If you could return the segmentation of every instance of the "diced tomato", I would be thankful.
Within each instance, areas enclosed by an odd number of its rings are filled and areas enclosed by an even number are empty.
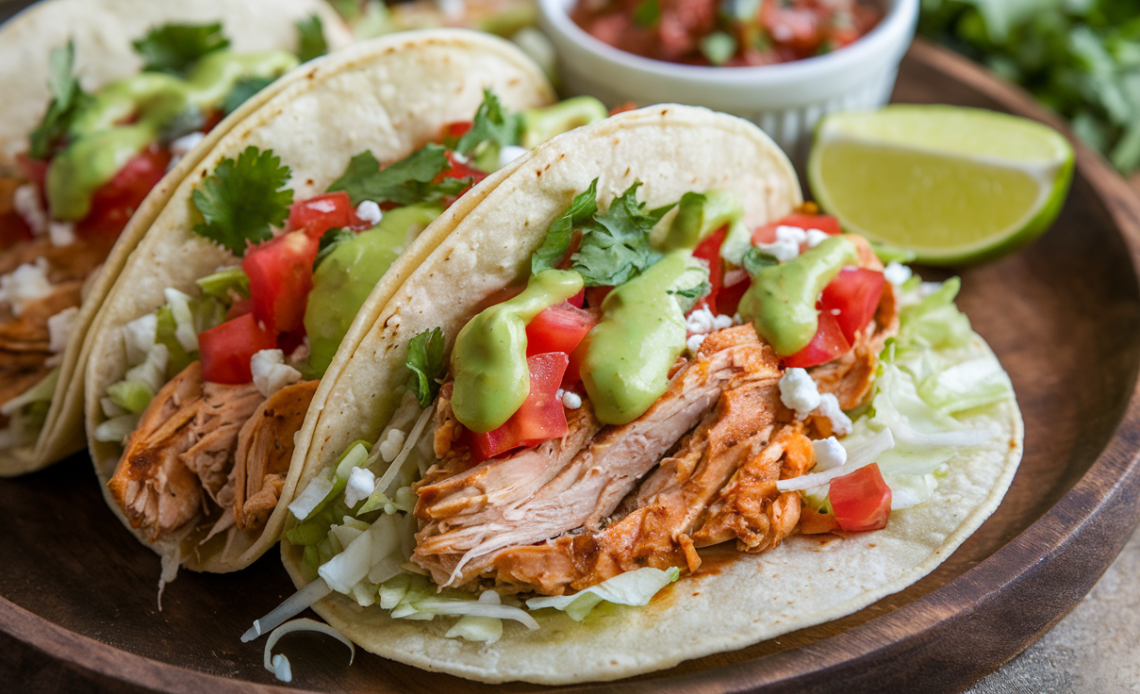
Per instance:
[[[303,230],[311,237],[318,240],[327,231],[332,228],[362,228],[370,226],[358,218],[347,192],[338,191],[295,203],[290,208],[289,229]]]
[[[567,302],[548,308],[539,313],[526,327],[528,357],[549,352],[571,353],[578,345],[589,331],[597,322],[597,318],[592,313],[573,306]]]
[[[35,184],[38,190],[42,193],[45,188],[46,175],[50,162],[47,160],[33,159],[24,154],[19,154],[17,157],[17,164],[20,169],[30,181]]]
[[[306,336],[303,326],[300,330],[292,332],[280,334],[277,339],[277,346],[287,356],[293,353],[303,342]]]
[[[777,239],[776,234],[776,227],[785,226],[797,227],[805,230],[812,229],[817,229],[829,235],[838,235],[842,232],[837,218],[829,215],[813,215],[798,213],[792,213],[777,221],[758,228],[753,232],[752,239],[753,245],[774,243]]]
[[[473,178],[472,186],[476,185],[489,175],[488,174],[467,164],[462,162],[457,159],[454,152],[449,151],[447,155],[452,167],[442,172],[436,177],[435,182],[437,183],[447,178],[455,178],[459,179],[469,177]],[[458,198],[470,188],[466,188],[455,197]]]
[[[791,368],[806,368],[829,362],[851,350],[851,345],[845,337],[836,317],[828,310],[821,310],[818,317],[819,328],[808,345],[797,353],[784,358],[785,365]]]
[[[220,109],[214,109],[207,113],[204,119],[203,125],[200,130],[203,134],[207,134],[222,121],[226,117],[226,113]]]
[[[562,383],[563,387],[567,387],[572,386],[582,380],[580,369],[588,348],[588,344],[584,339],[574,351],[569,354],[569,362]]]
[[[720,255],[720,249],[726,235],[727,228],[721,228],[701,241],[693,252],[693,257],[704,260],[709,266],[709,280],[711,287],[709,294],[695,305],[694,309],[704,307],[716,315],[717,311],[717,298],[723,282],[723,262]]]
[[[198,335],[203,380],[221,384],[242,384],[252,381],[250,362],[253,355],[262,350],[277,348],[276,335],[259,325],[252,314],[245,314]]]
[[[568,431],[563,405],[557,394],[568,364],[568,356],[564,353],[546,353],[528,357],[527,361],[530,374],[530,391],[524,403],[506,423],[497,429],[486,433],[468,432],[473,457],[477,462],[491,458],[516,448],[534,446],[550,439],[565,436]]]
[[[610,286],[587,287],[585,290],[585,306],[592,308],[600,308],[605,298],[615,288]]]
[[[456,122],[445,125],[442,139],[446,142],[457,141],[470,131],[473,126],[473,121],[463,121],[461,122]]]
[[[81,236],[99,236],[112,239],[120,234],[152,188],[163,178],[171,158],[169,151],[156,147],[150,147],[134,157],[108,182],[94,192],[89,213],[85,218],[76,224],[76,231]]]
[[[227,311],[225,317],[227,321],[253,312],[253,303],[252,299],[241,299],[234,302]]]
[[[584,304],[585,298],[585,287],[580,292],[567,300],[568,303],[577,308],[582,308]]]
[[[825,287],[820,300],[823,312],[831,312],[837,310],[836,320],[848,343],[854,344],[856,332],[866,326],[875,315],[885,283],[883,272],[861,268],[849,267],[844,269]]]
[[[295,231],[248,249],[242,266],[249,278],[254,316],[273,334],[296,331],[301,329],[309,291],[312,287],[312,267],[318,251],[319,241],[303,231]]]
[[[761,24],[770,36],[775,37],[781,48],[788,48],[794,53],[794,57],[800,59],[808,57],[815,53],[825,38],[825,27],[821,17],[813,9],[779,2],[764,2],[761,6],[759,17]]]
[[[849,532],[856,532],[878,530],[885,527],[889,517],[892,497],[890,488],[884,481],[877,463],[873,463],[851,473],[832,480],[830,484],[829,497],[836,520],[842,529]]]
[[[751,285],[751,279],[745,272],[743,278],[733,284],[721,287],[717,296],[717,304],[718,310],[725,315],[733,315],[738,312],[739,303],[748,289]]]

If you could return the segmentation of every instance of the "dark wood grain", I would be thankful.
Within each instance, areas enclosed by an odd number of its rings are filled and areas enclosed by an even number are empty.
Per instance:
[[[1026,455],[1007,498],[991,519],[937,570],[908,589],[845,618],[737,651],[685,663],[674,669],[608,685],[577,687],[566,691],[807,692],[831,690],[840,682],[845,692],[960,689],[1013,657],[1069,611],[1101,575],[1140,520],[1139,490],[1140,406],[1135,396],[1140,363],[1140,296],[1136,270],[1140,240],[1140,202],[1098,155],[1077,144],[1078,162],[1072,193],[1055,227],[1035,245],[1004,260],[963,272],[962,306],[1011,374],[1026,421]],[[489,687],[392,663],[363,653],[350,669],[342,645],[304,633],[284,639],[281,648],[294,661],[294,687],[280,687],[261,666],[261,646],[237,640],[253,616],[265,613],[293,590],[272,554],[237,576],[182,575],[166,590],[162,612],[156,611],[158,564],[153,554],[135,542],[104,506],[85,455],[49,470],[17,480],[0,480],[0,633],[0,681],[21,691],[79,691],[264,692],[305,690],[339,692],[483,692]],[[902,65],[896,101],[953,103],[1007,111],[1057,124],[1025,95],[956,57],[919,42]],[[513,683],[502,691],[531,692],[543,687]]]

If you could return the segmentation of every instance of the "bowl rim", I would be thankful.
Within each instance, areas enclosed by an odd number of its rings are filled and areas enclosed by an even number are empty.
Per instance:
[[[556,32],[579,49],[592,54],[597,58],[645,75],[688,81],[713,82],[722,85],[750,85],[765,83],[783,86],[803,81],[833,76],[897,51],[900,57],[916,24],[920,0],[885,0],[891,4],[886,15],[871,31],[848,46],[826,54],[774,65],[735,67],[698,66],[667,62],[627,52],[595,38],[571,20],[566,8],[573,0],[538,0],[539,15],[548,31]]]

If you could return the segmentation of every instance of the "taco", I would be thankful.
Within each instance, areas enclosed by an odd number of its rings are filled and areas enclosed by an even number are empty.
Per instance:
[[[76,378],[84,336],[123,263],[179,180],[194,164],[203,139],[217,139],[229,127],[218,123],[262,87],[314,54],[352,42],[344,23],[319,0],[181,3],[168,1],[84,2],[53,0],[26,9],[0,28],[0,82],[6,95],[0,110],[0,265],[0,475],[14,475],[44,467],[82,448],[82,378]]]
[[[167,566],[217,572],[242,569],[276,541],[301,467],[291,465],[294,449],[307,450],[307,414],[323,407],[322,375],[339,370],[337,351],[356,314],[385,299],[470,210],[525,158],[526,148],[575,125],[607,116],[601,103],[587,98],[549,105],[554,93],[536,67],[510,43],[473,32],[443,30],[407,33],[364,43],[312,63],[282,80],[286,85],[227,133],[179,185],[120,276],[94,326],[86,386],[86,414],[92,457],[108,503],[139,539],[164,557]]]
[[[847,615],[918,580],[952,552],[997,507],[1020,460],[1022,425],[1008,377],[952,301],[959,283],[925,284],[897,262],[885,266],[865,239],[841,233],[837,221],[802,206],[795,171],[771,140],[747,121],[697,108],[664,104],[623,114],[558,137],[541,147],[467,215],[378,312],[332,384],[312,435],[281,549],[284,562],[300,591],[246,634],[248,641],[310,605],[339,632],[374,653],[424,668],[490,682],[521,680],[549,684],[627,677]],[[823,545],[810,534],[836,535]]]

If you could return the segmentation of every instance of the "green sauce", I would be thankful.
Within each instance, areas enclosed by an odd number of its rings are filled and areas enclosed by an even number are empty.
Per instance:
[[[678,205],[678,211],[671,224],[667,234],[660,246],[660,250],[667,251],[682,249],[694,250],[702,240],[723,226],[733,224],[743,218],[743,207],[738,197],[730,191],[710,190],[703,193],[688,192],[682,196]]]
[[[522,114],[522,131],[520,137],[520,145],[528,149],[532,149],[552,138],[580,126],[602,120],[608,117],[608,111],[602,103],[595,98],[586,96],[567,99],[550,107],[527,109]]]
[[[196,108],[203,111],[215,107],[242,79],[254,77],[273,77],[298,65],[297,57],[281,50],[244,55],[219,50],[203,57],[185,80],[171,75],[156,73],[144,73],[109,84],[100,91],[77,117],[71,131],[72,143],[53,159],[47,173],[46,186],[53,219],[79,221],[89,213],[93,192],[113,178],[130,159],[159,138],[163,128],[188,108]],[[130,125],[115,125],[133,115],[136,119]]]
[[[822,291],[844,266],[858,264],[858,255],[855,245],[840,235],[827,239],[790,262],[761,270],[753,279],[753,283],[740,302],[739,313],[744,319],[753,321],[758,334],[769,342],[782,357],[794,354],[808,345],[818,329],[818,315],[815,305]]]
[[[582,277],[573,271],[545,270],[531,277],[526,289],[516,297],[486,309],[466,324],[457,336],[451,359],[455,376],[452,405],[456,417],[463,425],[476,432],[489,432],[503,425],[522,405],[529,393],[529,371],[526,358],[526,325],[543,310],[572,297],[584,288]]]
[[[608,424],[623,424],[640,417],[665,391],[669,383],[668,372],[685,347],[686,331],[684,313],[677,296],[669,293],[696,287],[708,279],[708,270],[686,250],[677,250],[670,253],[640,275],[613,290],[602,303],[603,317],[585,338],[587,347],[581,370],[584,384],[599,421]]]
[[[352,322],[372,290],[419,232],[444,211],[438,206],[423,204],[399,208],[386,212],[378,225],[335,247],[316,269],[304,317],[304,323],[311,347],[309,366],[321,375],[326,371]]]

